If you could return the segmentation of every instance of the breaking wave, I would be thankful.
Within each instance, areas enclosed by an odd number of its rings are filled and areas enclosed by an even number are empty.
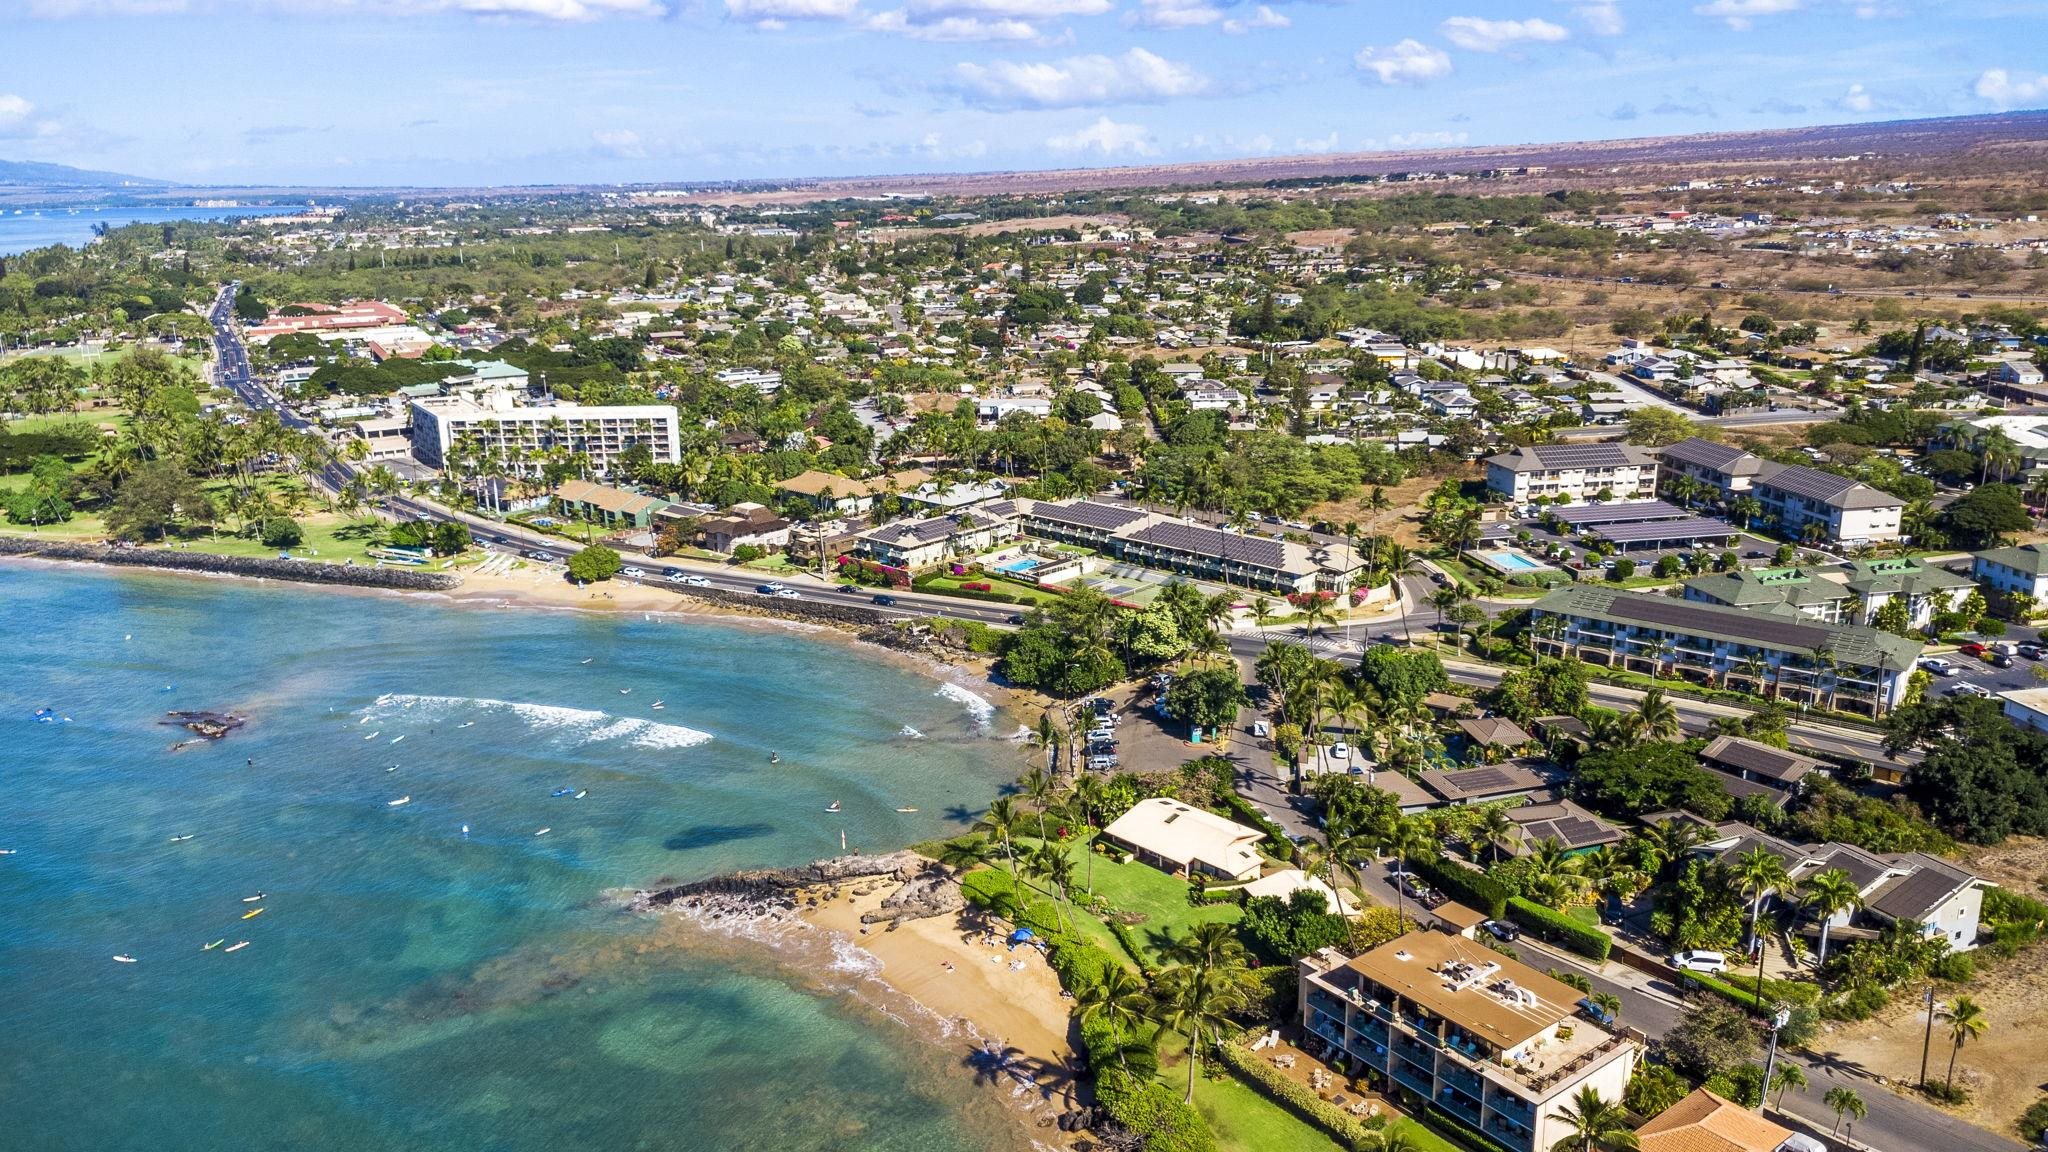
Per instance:
[[[992,703],[964,687],[950,682],[941,684],[934,694],[961,704],[966,708],[981,730],[987,731],[993,721],[996,709]]]
[[[924,739],[924,734],[913,726],[906,724],[899,729],[898,735],[910,739]]]
[[[404,694],[389,694],[380,697],[363,713],[385,719],[403,718],[436,721],[479,714],[509,714],[521,720],[536,735],[555,736],[581,744],[622,741],[644,748],[678,751],[713,740],[710,734],[679,725],[615,716],[602,711],[492,699]]]

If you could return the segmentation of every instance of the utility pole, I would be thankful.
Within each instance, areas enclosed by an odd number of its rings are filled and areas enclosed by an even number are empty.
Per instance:
[[[1758,1112],[1764,1112],[1768,1104],[1772,1074],[1774,1069],[1780,1029],[1789,1022],[1790,1013],[1788,1009],[1779,1008],[1772,1018],[1771,1025],[1770,1041]]]
[[[1923,1053],[1918,1082],[1918,1087],[1924,1090],[1926,1084],[1928,1056],[1931,1045],[1932,1026],[1935,1014],[1934,987],[1930,984],[1925,992],[1926,1028],[1923,1044]]]

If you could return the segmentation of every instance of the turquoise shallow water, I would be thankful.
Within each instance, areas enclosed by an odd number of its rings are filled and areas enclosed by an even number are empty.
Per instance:
[[[746,867],[795,863],[837,852],[842,827],[854,847],[888,848],[949,830],[993,796],[1016,758],[980,701],[846,644],[767,627],[463,607],[417,599],[79,569],[0,566],[0,850],[0,980],[0,1146],[11,1150],[394,1149],[811,1149],[945,1152],[1007,1145],[990,1105],[940,1051],[840,998],[805,992],[737,952],[652,945],[654,926],[614,911],[605,890]],[[156,723],[168,708],[236,710],[251,723],[222,741],[171,751],[183,733]],[[214,939],[251,942],[236,954],[201,947]],[[36,723],[46,705],[71,722]]]
[[[0,208],[0,258],[56,244],[82,247],[93,239],[95,225],[103,224],[112,228],[138,223],[164,223],[190,220],[213,221],[253,215],[280,215],[294,211],[291,206],[258,208],[199,208],[188,206],[149,207],[81,208],[74,212],[66,208]]]

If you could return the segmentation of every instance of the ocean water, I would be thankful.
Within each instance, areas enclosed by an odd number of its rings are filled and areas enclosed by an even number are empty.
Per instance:
[[[58,244],[79,248],[93,239],[95,226],[120,227],[137,223],[161,223],[190,220],[211,221],[257,215],[276,215],[291,212],[291,207],[202,208],[189,206],[92,208],[0,206],[0,258]]]
[[[747,952],[676,946],[662,925],[617,912],[607,890],[817,858],[851,846],[884,849],[957,828],[1013,775],[1017,754],[980,698],[842,642],[773,627],[461,606],[414,598],[76,568],[0,565],[0,850],[0,990],[0,1148],[27,1150],[680,1150],[948,1152],[1011,1147],[999,1104],[956,1067],[959,1056],[832,992],[831,972],[794,980]],[[250,722],[223,740],[173,749],[188,733],[158,723],[168,709],[232,709]]]

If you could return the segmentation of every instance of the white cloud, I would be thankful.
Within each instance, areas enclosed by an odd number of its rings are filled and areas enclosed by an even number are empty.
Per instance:
[[[1626,29],[1626,21],[1617,3],[1612,0],[1602,2],[1583,4],[1573,9],[1574,13],[1584,24],[1587,30],[1597,36],[1620,36]]]
[[[1116,122],[1104,115],[1092,124],[1072,133],[1050,137],[1046,141],[1046,146],[1055,152],[1066,153],[1090,152],[1106,157],[1121,155],[1150,156],[1158,154],[1159,149],[1152,141],[1150,132],[1144,125]]]
[[[56,0],[29,0],[28,14],[40,18],[58,18],[171,15],[192,12],[247,12],[264,15],[293,14],[312,16],[419,15],[453,11],[488,17],[519,17],[559,21],[589,21],[615,16],[647,18],[667,15],[666,0],[197,0]]]
[[[2002,110],[2024,105],[2036,104],[2048,99],[2048,74],[2028,74],[2021,72],[2009,72],[2005,69],[1989,69],[1980,74],[1974,86],[1974,94]]]
[[[931,20],[914,20],[907,10],[900,9],[877,13],[862,25],[872,31],[899,34],[911,39],[934,42],[1011,41],[1033,41],[1041,38],[1038,28],[1026,21],[1006,18],[988,19],[972,16],[946,16]]]
[[[1803,0],[1711,0],[1711,2],[1695,6],[1693,10],[1695,14],[1724,20],[1730,28],[1738,31],[1751,29],[1755,17],[1784,14],[1803,7]]]
[[[1521,20],[1493,20],[1476,17],[1461,16],[1448,19],[1441,26],[1442,33],[1457,46],[1477,52],[1498,52],[1527,43],[1552,43],[1566,40],[1570,34],[1562,26],[1537,18]]]
[[[1356,67],[1375,76],[1380,83],[1388,85],[1420,84],[1448,75],[1453,70],[1451,60],[1443,50],[1423,44],[1411,37],[1389,47],[1368,47],[1358,52],[1354,58]]]
[[[613,128],[590,133],[590,139],[597,141],[597,146],[614,155],[630,160],[643,160],[647,158],[647,145],[640,143],[640,134],[629,128]]]
[[[1140,0],[1140,9],[1129,18],[1130,22],[1151,28],[1172,29],[1206,26],[1221,21],[1224,15],[1220,8],[1203,0]]]
[[[835,21],[852,19],[857,13],[859,0],[724,0],[727,14],[737,20],[758,23],[765,27],[778,28],[792,20],[812,20]]]
[[[1868,112],[1874,109],[1875,102],[1862,83],[1853,83],[1844,95],[1836,101],[1837,105],[1846,110],[1856,112]]]
[[[1386,149],[1396,150],[1419,149],[1457,146],[1465,144],[1470,137],[1464,132],[1432,131],[1419,131],[1410,133],[1399,133],[1389,136],[1383,144]],[[1369,148],[1378,148],[1378,142],[1369,139],[1365,142]]]
[[[1209,85],[1209,79],[1185,64],[1176,63],[1141,48],[1133,48],[1120,56],[1084,55],[1051,62],[998,61],[986,64],[964,62],[954,67],[956,86],[981,103],[998,106],[1053,108],[1105,103],[1152,102],[1202,93]]]
[[[915,16],[971,15],[1032,20],[1041,20],[1054,17],[1099,15],[1113,8],[1112,0],[1044,0],[1040,3],[1029,0],[911,0],[906,9]]]
[[[1291,20],[1285,15],[1276,11],[1269,6],[1260,4],[1252,15],[1243,19],[1233,18],[1225,21],[1221,29],[1228,34],[1239,35],[1254,31],[1270,29],[1279,29],[1291,27]]]
[[[25,122],[34,110],[34,105],[23,97],[12,94],[0,94],[0,126],[9,126]]]

